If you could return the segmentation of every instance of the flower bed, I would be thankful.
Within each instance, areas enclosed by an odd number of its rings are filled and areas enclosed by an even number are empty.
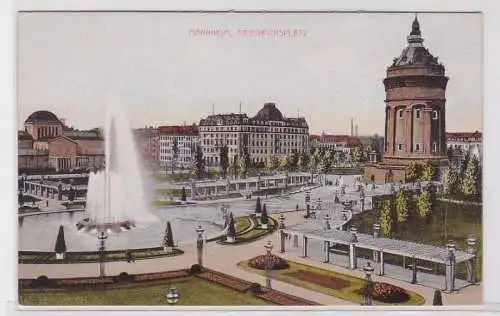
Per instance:
[[[249,266],[253,268],[261,270],[265,270],[266,269],[267,261],[267,255],[260,255],[249,260]],[[289,266],[288,262],[284,259],[273,254],[271,256],[271,269],[274,270],[286,269],[290,267]]]
[[[316,303],[296,297],[272,290],[266,291],[255,295],[255,296],[268,301],[274,303],[278,305],[292,306],[317,305]]]
[[[212,282],[226,286],[234,290],[241,292],[246,292],[251,287],[251,283],[237,278],[235,278],[225,274],[219,273],[215,271],[208,270],[196,275],[196,276]]]
[[[336,290],[340,290],[347,287],[351,285],[349,281],[340,279],[335,277],[322,275],[311,271],[301,270],[293,272],[287,274],[299,280],[304,281],[322,286],[328,288]]]
[[[386,303],[402,303],[408,301],[410,297],[406,290],[397,286],[391,284],[380,282],[372,282],[372,297],[374,300]],[[359,292],[360,295],[362,295],[366,289],[366,284]]]

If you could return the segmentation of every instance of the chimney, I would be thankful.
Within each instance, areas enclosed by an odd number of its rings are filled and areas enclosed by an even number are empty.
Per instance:
[[[354,135],[354,129],[353,122],[353,118],[351,118],[351,127],[350,125],[351,129],[351,137],[355,136]]]
[[[355,130],[355,136],[358,137],[358,126],[356,123]]]

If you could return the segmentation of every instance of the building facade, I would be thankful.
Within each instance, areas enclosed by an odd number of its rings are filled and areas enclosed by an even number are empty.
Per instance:
[[[260,111],[253,117],[249,117],[245,114],[225,114],[211,115],[201,120],[199,125],[200,135],[200,144],[207,166],[218,166],[220,162],[220,149],[224,146],[228,147],[229,162],[246,152],[248,153],[252,162],[264,162],[268,156],[290,156],[308,149],[308,137],[309,129],[305,118],[285,118],[274,103],[266,103]]]
[[[476,156],[480,162],[482,159],[482,133],[476,131],[474,132],[462,132],[446,133],[447,143],[447,153],[449,158],[452,163],[456,165],[460,165],[465,159],[467,154],[471,154]]]
[[[159,135],[159,162],[160,166],[174,168],[190,168],[193,166],[195,154],[200,141],[197,125],[192,125],[190,126],[162,126],[158,127]],[[176,148],[177,153],[174,152]]]
[[[159,155],[160,151],[159,148],[160,140],[160,136],[159,129],[155,127],[147,127],[143,128],[134,130],[134,134],[136,138],[137,143],[145,164],[151,167],[157,167],[159,164]]]
[[[363,145],[359,137],[344,135],[328,135],[324,133],[320,135],[310,135],[310,148],[332,150],[337,151],[341,151],[348,154],[356,147],[362,148]]]
[[[444,167],[448,164],[445,128],[445,93],[448,79],[445,75],[445,67],[424,47],[418,20],[415,17],[410,35],[407,37],[408,45],[399,57],[394,59],[392,65],[388,67],[384,84],[386,93],[385,122],[385,141],[382,162],[365,169],[365,176],[376,181],[405,181],[405,169],[410,164],[429,163],[436,167],[437,177],[441,175]]]
[[[59,171],[65,171],[81,169],[101,168],[104,164],[104,142],[101,131],[97,129],[82,131],[66,127],[63,122],[54,114],[48,111],[36,111],[29,116],[25,121],[24,126],[24,131],[18,131],[18,168],[23,171],[33,169],[45,169],[50,168]]]

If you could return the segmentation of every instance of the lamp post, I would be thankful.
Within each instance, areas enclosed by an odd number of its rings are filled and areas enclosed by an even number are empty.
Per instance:
[[[168,304],[171,305],[173,305],[177,303],[180,297],[180,295],[177,289],[173,286],[171,286],[168,291],[166,296]]]
[[[196,230],[197,234],[197,246],[198,264],[201,268],[202,266],[202,259],[203,245],[204,243],[203,238],[203,234],[204,230],[200,224]]]
[[[371,305],[373,304],[372,299],[372,288],[373,284],[371,276],[374,271],[374,269],[368,261],[366,265],[363,269],[365,273],[365,278],[366,284],[365,282],[364,301],[364,305]]]
[[[330,222],[331,218],[329,214],[327,213],[324,219],[325,221],[325,228],[326,230],[330,230],[331,229],[331,225]]]
[[[99,250],[100,266],[99,264],[100,270],[99,277],[104,279],[105,275],[105,240],[108,238],[108,234],[104,231],[100,231],[97,236],[99,241]]]
[[[281,213],[279,216],[279,235],[280,249],[280,253],[284,253],[285,251],[285,235],[284,231],[285,227],[285,218],[283,214]]]
[[[265,245],[266,253],[267,251],[266,262],[266,288],[269,290],[271,290],[271,279],[272,261],[272,257],[271,252],[273,248],[271,241],[267,241],[269,242]]]

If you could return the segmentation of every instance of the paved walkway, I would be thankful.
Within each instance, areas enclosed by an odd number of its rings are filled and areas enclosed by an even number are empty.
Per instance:
[[[232,275],[251,282],[258,282],[264,285],[265,277],[239,268],[236,264],[265,252],[264,247],[268,240],[272,240],[275,247],[273,252],[277,253],[278,237],[276,233],[266,238],[261,239],[249,244],[233,246],[221,245],[213,242],[205,245],[203,263],[206,267]],[[197,262],[195,243],[185,245],[182,249],[186,252],[180,256],[137,261],[133,263],[119,262],[112,262],[106,263],[106,274],[111,275],[117,275],[122,272],[133,273],[144,273],[186,268]],[[58,278],[76,276],[84,277],[97,276],[99,272],[99,265],[95,263],[80,264],[19,264],[19,278],[35,278],[41,275],[46,275],[50,278]],[[313,301],[323,305],[353,305],[353,303],[334,297],[299,287],[281,281],[273,280],[273,287],[277,290]],[[288,247],[288,252],[279,255],[285,258],[306,264],[359,277],[364,277],[364,271],[354,270],[299,257],[300,248],[294,248]],[[455,294],[443,294],[444,304],[482,304],[482,285],[466,288]],[[434,289],[420,285],[416,285],[386,277],[374,276],[374,280],[386,282],[414,291],[422,295],[426,301],[426,305],[432,304]],[[297,224],[304,221],[302,212],[286,213],[286,220],[289,225]]]

